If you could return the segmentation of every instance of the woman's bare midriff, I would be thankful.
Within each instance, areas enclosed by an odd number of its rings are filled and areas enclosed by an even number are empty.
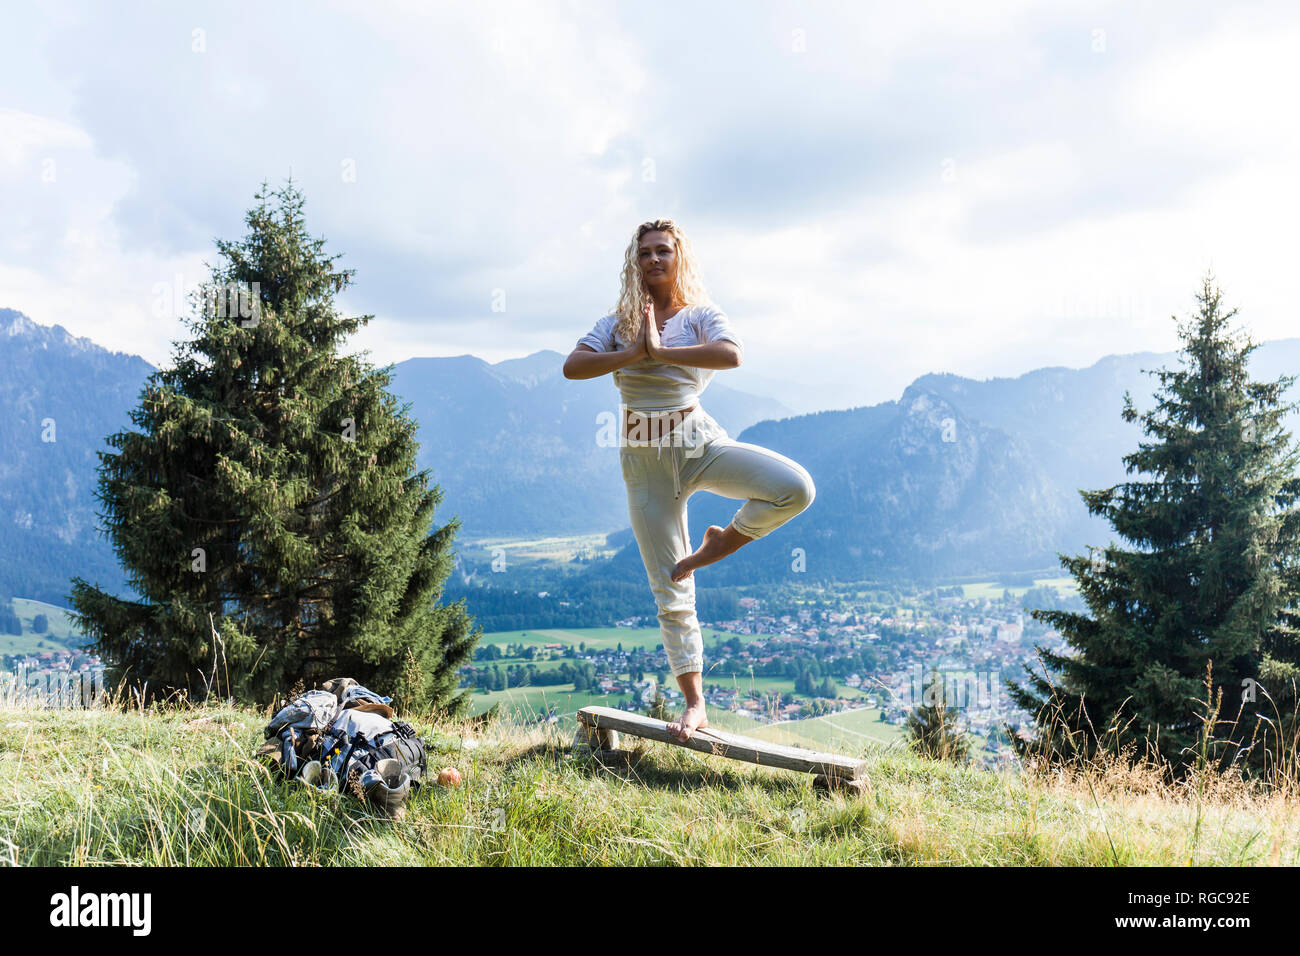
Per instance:
[[[625,437],[634,440],[652,439],[672,432],[697,406],[693,405],[685,409],[651,415],[647,415],[631,409],[626,410],[625,419]],[[635,436],[632,431],[639,428],[641,434]]]

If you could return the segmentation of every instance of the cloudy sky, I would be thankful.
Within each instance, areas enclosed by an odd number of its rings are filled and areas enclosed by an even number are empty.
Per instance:
[[[11,6],[0,48],[0,304],[160,365],[169,359],[184,291],[205,277],[215,238],[237,238],[258,183],[293,176],[306,192],[308,227],[358,272],[342,306],[377,317],[351,344],[382,364],[415,356],[474,354],[493,362],[549,348],[563,353],[615,302],[623,250],[640,221],[676,218],[696,243],[707,287],[746,340],[746,365],[717,379],[798,405],[846,406],[892,399],[917,375],[944,370],[983,379],[1049,365],[1086,366],[1107,353],[1173,349],[1202,274],[1210,268],[1255,338],[1300,335],[1293,282],[1300,215],[1300,137],[1292,91],[1300,87],[1300,11],[1294,3],[1097,3],[489,2],[461,3],[60,3]]]

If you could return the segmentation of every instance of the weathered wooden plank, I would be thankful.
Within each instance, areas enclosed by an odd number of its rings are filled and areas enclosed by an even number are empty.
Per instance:
[[[589,706],[579,710],[577,716],[581,725],[598,731],[610,730],[755,764],[815,774],[841,780],[859,780],[864,776],[866,762],[859,759],[780,745],[711,728],[699,729],[683,744],[668,729],[668,722],[607,707]]]

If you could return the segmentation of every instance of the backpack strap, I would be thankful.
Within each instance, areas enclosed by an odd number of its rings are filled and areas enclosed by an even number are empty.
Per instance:
[[[281,732],[283,763],[284,769],[290,777],[296,775],[298,769],[298,757],[296,751],[295,729],[291,725]]]

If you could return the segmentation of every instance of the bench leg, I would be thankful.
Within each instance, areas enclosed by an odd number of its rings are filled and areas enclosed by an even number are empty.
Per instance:
[[[585,751],[611,751],[620,749],[620,736],[618,732],[610,729],[594,728],[580,723],[575,734],[573,748],[574,752]]]
[[[867,792],[867,781],[864,779],[850,780],[838,777],[830,777],[823,775],[815,775],[813,782],[814,787],[820,790],[845,792],[850,794],[859,795]]]
[[[583,754],[602,749],[601,742],[597,731],[580,723],[577,728],[571,750],[576,754]]]

